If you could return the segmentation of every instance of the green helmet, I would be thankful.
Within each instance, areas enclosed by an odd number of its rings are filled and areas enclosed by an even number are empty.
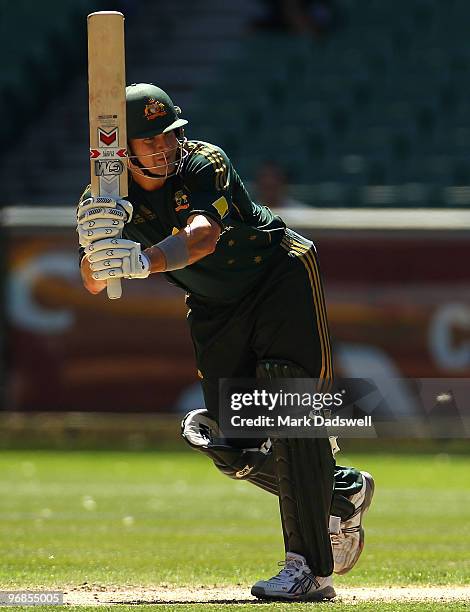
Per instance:
[[[189,122],[177,116],[181,113],[180,108],[174,105],[171,99],[165,91],[153,84],[144,83],[130,85],[126,89],[127,133],[127,138],[148,138],[159,134],[166,133],[183,126]]]

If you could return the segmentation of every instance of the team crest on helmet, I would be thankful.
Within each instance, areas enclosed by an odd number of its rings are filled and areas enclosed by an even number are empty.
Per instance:
[[[150,98],[147,104],[145,105],[144,114],[147,120],[152,120],[158,118],[156,117],[165,116],[167,112],[163,103],[154,99],[155,98]]]
[[[178,212],[178,211],[187,209],[190,205],[188,201],[188,195],[186,194],[181,190],[180,190],[175,193],[175,200],[176,206],[175,211]]]

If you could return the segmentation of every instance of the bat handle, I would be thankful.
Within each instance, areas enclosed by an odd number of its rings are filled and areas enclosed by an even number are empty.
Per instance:
[[[120,298],[122,294],[121,282],[119,278],[117,279],[107,279],[107,292],[108,298],[112,300]]]

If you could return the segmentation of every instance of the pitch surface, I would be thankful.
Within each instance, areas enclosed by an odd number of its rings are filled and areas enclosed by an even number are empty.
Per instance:
[[[284,604],[255,604],[249,594],[249,587],[255,580],[273,575],[283,554],[276,500],[246,483],[235,483],[217,473],[205,458],[194,453],[162,452],[147,453],[119,452],[36,452],[4,451],[0,456],[0,539],[2,544],[1,589],[52,588],[67,591],[66,602],[85,606],[99,603],[119,609],[144,609],[143,603],[153,603],[153,609],[196,610],[223,607],[228,610],[277,609]],[[377,487],[373,506],[366,519],[366,548],[353,573],[335,580],[339,603],[328,605],[328,610],[353,605],[355,610],[377,609],[377,599],[381,610],[467,609],[469,605],[470,561],[470,511],[469,456],[441,454],[341,456],[341,460],[373,472]]]

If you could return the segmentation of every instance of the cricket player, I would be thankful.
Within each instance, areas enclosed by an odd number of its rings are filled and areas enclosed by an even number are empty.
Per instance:
[[[218,379],[223,378],[318,378],[327,386],[333,377],[329,332],[316,250],[312,242],[287,228],[284,222],[266,207],[254,203],[224,150],[211,143],[185,139],[183,127],[187,122],[167,94],[154,84],[134,84],[126,88],[129,159],[129,200],[93,199],[87,188],[78,204],[77,227],[81,249],[81,272],[85,288],[94,295],[103,291],[109,278],[144,279],[158,272],[186,292],[188,319],[205,400],[205,409],[190,412],[183,421],[183,436],[190,445],[208,455],[220,471],[233,478],[245,479],[278,496],[286,553],[284,567],[275,577],[255,583],[251,593],[259,598],[301,601],[331,599],[335,596],[331,574],[348,572],[360,556],[365,538],[361,521],[371,502],[374,484],[370,475],[351,468],[336,467],[331,443],[327,438],[259,440],[253,448],[254,442],[224,438],[218,427]]]

